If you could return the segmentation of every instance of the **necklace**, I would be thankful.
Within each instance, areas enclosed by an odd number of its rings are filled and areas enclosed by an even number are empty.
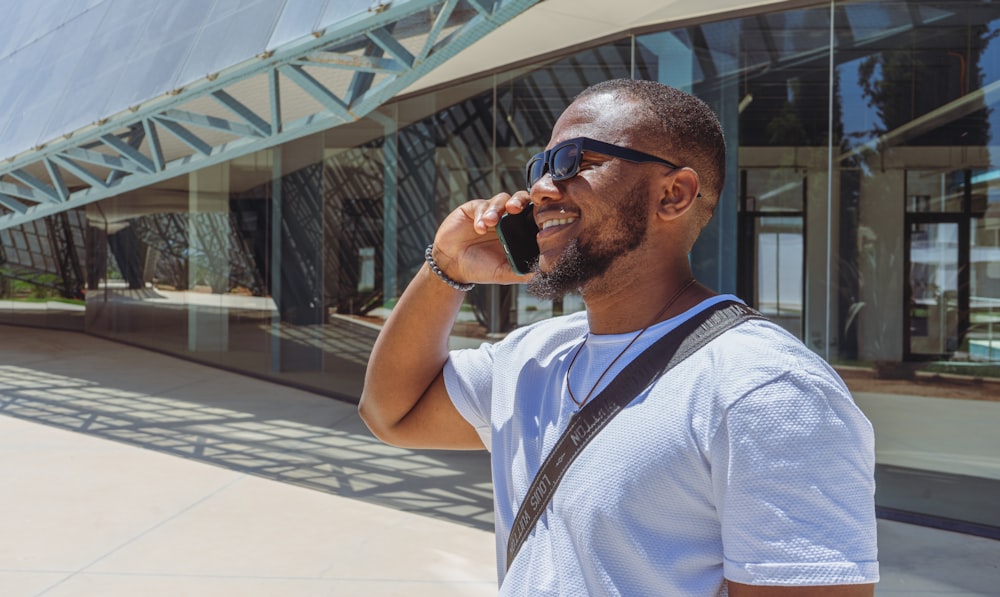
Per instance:
[[[568,393],[573,402],[577,405],[578,409],[583,407],[591,398],[594,392],[609,371],[646,331],[650,327],[660,319],[688,288],[692,286],[696,280],[691,278],[669,299],[665,305],[653,318],[650,322],[636,334],[603,371],[583,400],[578,400],[572,390],[570,380],[570,373],[576,360],[589,338],[589,332],[585,335],[584,339],[575,352],[567,369],[565,381]]]

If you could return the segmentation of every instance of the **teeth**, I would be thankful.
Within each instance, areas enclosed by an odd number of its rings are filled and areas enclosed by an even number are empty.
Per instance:
[[[574,222],[576,218],[559,218],[548,220],[542,224],[542,230],[555,226],[563,225],[568,224]]]

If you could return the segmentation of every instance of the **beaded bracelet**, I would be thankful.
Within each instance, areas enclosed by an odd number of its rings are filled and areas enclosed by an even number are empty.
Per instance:
[[[435,262],[432,255],[433,249],[433,244],[430,244],[425,251],[425,260],[431,269],[440,279],[453,288],[466,293],[476,286],[474,283],[460,283],[452,279],[445,274]]]

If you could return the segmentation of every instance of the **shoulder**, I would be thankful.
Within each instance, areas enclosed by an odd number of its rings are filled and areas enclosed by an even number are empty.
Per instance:
[[[720,384],[721,391],[714,396],[730,431],[741,429],[748,433],[759,433],[766,429],[765,435],[775,440],[783,433],[816,439],[826,437],[828,445],[842,445],[846,442],[858,446],[868,446],[871,442],[871,425],[855,403],[849,389],[829,363],[780,326],[768,320],[751,320],[723,334],[715,344],[713,357],[727,381]]]
[[[782,376],[790,372],[808,373],[843,385],[839,376],[826,360],[809,348],[799,339],[773,321],[762,316],[750,319],[726,331],[707,347],[714,358],[723,359],[724,363],[733,368],[754,373],[750,376],[757,379]]]
[[[777,324],[765,318],[753,318],[725,331],[696,354],[688,366],[688,371],[695,377],[693,385],[703,397],[712,396],[716,408],[727,410],[745,396],[787,392],[794,402],[814,400],[825,402],[831,400],[853,402],[850,392],[836,371],[819,355],[804,345],[800,340]],[[710,388],[715,391],[703,392]]]
[[[707,299],[681,316],[685,320],[697,317],[700,312],[706,318],[701,329],[711,330],[712,326],[729,327],[717,335],[698,352],[703,356],[710,356],[713,360],[724,359],[724,364],[736,367],[751,368],[764,374],[770,371],[783,371],[792,363],[807,363],[825,370],[829,368],[822,358],[803,344],[799,339],[765,316],[748,307],[738,298],[732,295],[724,294]],[[731,318],[734,314],[743,315],[745,310],[751,317],[731,326]]]

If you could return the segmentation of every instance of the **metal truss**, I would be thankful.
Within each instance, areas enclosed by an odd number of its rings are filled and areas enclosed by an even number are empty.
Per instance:
[[[349,18],[303,42],[293,43],[144,103],[0,164],[0,230],[140,188],[362,118],[437,66],[541,0],[374,0],[368,11]]]

